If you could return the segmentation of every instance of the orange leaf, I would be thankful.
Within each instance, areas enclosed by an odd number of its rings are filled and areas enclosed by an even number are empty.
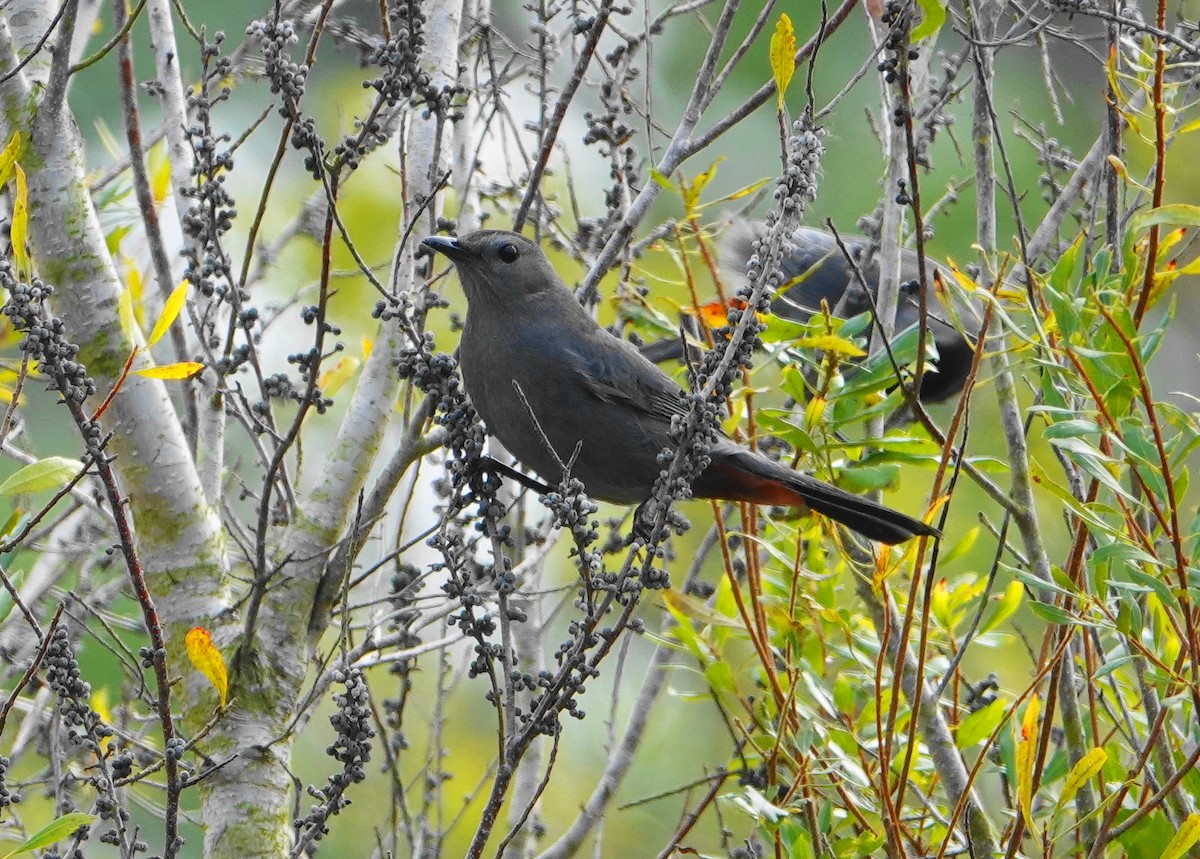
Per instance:
[[[745,301],[734,298],[725,303],[716,301],[701,305],[697,308],[688,308],[685,312],[699,317],[707,328],[712,329],[728,325],[728,309],[744,310],[746,306]]]
[[[228,685],[227,669],[223,657],[212,641],[210,633],[204,628],[199,626],[190,630],[185,637],[186,650],[193,666],[209,680],[219,693],[221,706],[225,706],[227,701]]]
[[[136,370],[132,372],[143,377],[167,380],[184,380],[192,378],[202,372],[206,366],[202,363],[196,362],[179,362],[170,364]]]

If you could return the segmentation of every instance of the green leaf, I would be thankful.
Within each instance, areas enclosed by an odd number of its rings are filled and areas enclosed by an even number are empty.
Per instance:
[[[0,625],[4,622],[10,613],[14,605],[8,590],[0,590]],[[21,571],[10,575],[11,581],[13,588],[19,590],[24,578],[24,574]]]
[[[1005,592],[999,601],[996,608],[988,619],[984,621],[979,630],[981,634],[996,628],[1014,614],[1019,606],[1025,591],[1024,587],[1020,581],[1013,581],[1008,586]]]
[[[1160,578],[1153,576],[1133,567],[1127,567],[1121,571],[1133,584],[1140,585],[1153,591],[1158,597],[1163,606],[1172,609],[1179,609],[1178,601],[1175,594],[1167,583]]]
[[[46,847],[70,835],[83,826],[89,825],[98,818],[94,815],[76,812],[61,816],[52,821],[15,849],[4,855],[3,859]]]
[[[714,176],[718,165],[725,159],[721,156],[706,170],[697,175],[689,187],[686,183],[682,183],[684,188],[684,202],[686,210],[690,213],[694,210],[704,189]]]
[[[1056,606],[1050,604],[1033,601],[1028,604],[1031,611],[1042,620],[1059,625],[1069,625],[1094,626],[1094,624],[1088,623]]]
[[[1130,233],[1135,236],[1147,231],[1153,226],[1184,227],[1200,226],[1200,206],[1184,204],[1169,204],[1140,213],[1131,219]]]
[[[49,489],[55,489],[64,485],[85,468],[80,461],[58,456],[51,456],[25,466],[12,475],[0,485],[0,496],[24,494]]]
[[[946,8],[940,0],[918,0],[918,4],[924,13],[921,23],[912,30],[911,38],[913,42],[936,34],[944,24],[947,16]]]
[[[109,252],[114,256],[118,253],[122,239],[133,230],[131,225],[119,225],[115,227],[105,236],[106,246]]]
[[[998,698],[986,706],[966,716],[959,724],[955,733],[955,741],[960,749],[967,749],[988,738],[1005,717],[1006,711],[1006,704],[1004,700]]]
[[[650,173],[650,178],[657,184],[667,190],[676,190],[669,177],[656,169],[651,168]]]
[[[818,453],[818,447],[809,432],[789,419],[791,412],[777,409],[758,409],[756,413],[756,420],[761,430],[774,437],[785,441],[797,450],[813,454]]]
[[[872,465],[854,464],[842,470],[838,481],[841,486],[852,492],[859,494],[874,490],[878,490],[894,488],[897,484],[899,473],[899,465],[894,463]]]
[[[1079,437],[1085,435],[1099,434],[1100,430],[1099,426],[1092,420],[1078,418],[1062,421],[1052,424],[1043,431],[1044,437],[1048,439],[1061,439]]]

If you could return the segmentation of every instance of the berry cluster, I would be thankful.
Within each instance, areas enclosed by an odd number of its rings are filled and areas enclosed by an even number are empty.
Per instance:
[[[613,66],[613,74],[602,82],[599,89],[599,97],[604,110],[596,115],[590,111],[583,115],[588,128],[583,138],[586,145],[598,144],[600,153],[609,160],[609,172],[612,182],[605,194],[606,211],[602,217],[581,219],[579,225],[579,245],[584,248],[598,249],[606,243],[612,232],[622,220],[633,196],[632,190],[641,185],[640,156],[630,142],[636,131],[625,119],[634,111],[626,95],[629,83],[637,78],[639,70],[630,64],[634,54],[619,48],[606,58]]]
[[[335,680],[345,686],[345,692],[333,696],[337,709],[329,719],[338,735],[325,752],[343,765],[341,771],[333,774],[322,788],[308,787],[308,793],[318,801],[305,817],[294,822],[304,844],[310,845],[328,834],[328,820],[350,804],[350,799],[344,795],[350,785],[364,780],[366,776],[365,766],[371,755],[371,740],[375,735],[371,725],[371,712],[368,687],[361,671],[355,668],[336,672]]]
[[[195,185],[179,189],[182,196],[192,200],[181,219],[184,232],[189,239],[182,253],[186,261],[184,276],[205,296],[231,300],[238,304],[249,296],[230,294],[231,268],[228,256],[221,245],[221,237],[231,229],[237,214],[233,199],[226,189],[225,180],[233,168],[233,159],[227,145],[230,141],[229,135],[216,132],[213,127],[213,109],[230,97],[230,88],[222,83],[232,71],[230,61],[218,55],[224,34],[216,33],[212,42],[205,42],[202,51],[202,75],[199,89],[188,97],[189,114],[195,119],[187,128],[187,136],[194,155],[191,172]]]
[[[20,803],[24,797],[18,792],[10,791],[7,785],[6,780],[10,763],[8,758],[0,756],[0,812],[2,812],[11,805]]]
[[[9,291],[9,298],[0,311],[11,319],[17,331],[25,335],[18,347],[51,379],[48,389],[59,391],[68,403],[78,406],[97,390],[84,365],[75,360],[80,348],[66,339],[63,321],[49,314],[45,302],[53,294],[53,288],[34,275],[28,284],[17,281],[10,262],[0,259],[0,285]]]
[[[79,666],[66,627],[58,626],[53,631],[44,662],[47,683],[58,696],[60,717],[68,730],[69,739],[74,744],[83,746],[93,753],[99,755],[103,753],[100,743],[102,739],[112,735],[112,729],[105,725],[89,703],[91,692],[90,684],[82,680]]]
[[[59,391],[75,420],[86,446],[84,458],[85,462],[100,462],[107,439],[98,422],[85,418],[82,407],[87,398],[96,392],[96,385],[83,364],[76,359],[80,348],[66,339],[64,322],[50,313],[46,302],[54,291],[51,286],[42,282],[35,274],[28,283],[19,282],[9,260],[0,260],[0,287],[8,290],[9,298],[0,311],[12,321],[14,328],[25,336],[19,346],[49,380],[48,389]]]
[[[392,9],[389,15],[392,29],[392,37],[373,52],[370,62],[384,70],[380,76],[363,83],[364,87],[375,89],[389,106],[394,106],[416,95],[428,99],[436,95],[430,90],[431,82],[430,76],[420,68],[419,60],[425,46],[424,32],[426,17],[418,0],[401,0]]]
[[[578,479],[570,478],[557,490],[544,495],[541,500],[551,511],[556,527],[569,529],[576,546],[571,550],[571,556],[579,558],[578,564],[583,581],[590,585],[593,577],[602,570],[602,551],[590,548],[599,538],[599,522],[592,518],[599,508],[584,492],[584,486]]]

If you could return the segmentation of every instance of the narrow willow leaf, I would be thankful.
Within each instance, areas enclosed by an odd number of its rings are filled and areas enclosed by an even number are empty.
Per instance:
[[[984,633],[996,628],[1011,616],[1018,608],[1024,594],[1024,587],[1021,582],[1015,581],[1010,583],[1005,592],[999,601],[995,610],[987,620],[981,625],[980,634]]]
[[[964,717],[957,727],[955,735],[956,743],[960,749],[967,749],[987,738],[1003,720],[1006,712],[1006,702],[1002,699],[997,699],[986,706]]]
[[[784,96],[794,72],[797,44],[792,23],[787,14],[781,14],[770,42],[770,63],[777,92],[777,108],[781,113],[784,108]]]
[[[1161,855],[1160,859],[1179,859],[1193,847],[1200,838],[1200,814],[1194,812],[1184,821]]]
[[[202,362],[179,362],[170,364],[136,370],[132,372],[143,377],[165,380],[184,380],[192,378],[202,372],[205,366]]]
[[[56,489],[66,484],[84,468],[83,463],[77,460],[59,456],[51,456],[23,467],[0,484],[0,496],[7,496],[23,494],[49,489]]]
[[[83,826],[89,825],[98,818],[94,815],[78,812],[61,816],[52,821],[15,849],[4,855],[3,859],[46,847],[70,835]]]
[[[1061,808],[1071,801],[1082,786],[1093,776],[1101,770],[1108,758],[1107,752],[1102,747],[1095,747],[1085,754],[1068,773],[1056,805]]]
[[[923,18],[920,24],[913,29],[911,36],[913,42],[935,35],[941,28],[946,20],[947,14],[945,6],[941,0],[918,0],[918,4],[923,11]]]
[[[1016,750],[1017,788],[1021,813],[1030,832],[1036,835],[1038,831],[1032,815],[1033,785],[1033,770],[1037,741],[1040,701],[1036,694],[1030,698],[1022,720]]]
[[[13,133],[4,149],[0,154],[0,186],[6,184],[12,173],[18,156],[22,148],[22,135],[18,131]]]
[[[10,235],[13,256],[20,276],[28,277],[30,273],[30,262],[27,250],[28,226],[28,191],[25,173],[18,164],[13,163],[13,169],[15,173],[16,187],[13,202]]]
[[[163,310],[152,331],[147,341],[147,347],[152,347],[165,335],[178,316],[184,305],[187,293],[188,281],[183,281],[174,289],[164,304]]]

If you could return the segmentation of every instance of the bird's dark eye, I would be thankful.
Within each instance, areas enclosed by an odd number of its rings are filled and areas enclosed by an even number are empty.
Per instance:
[[[511,243],[507,243],[500,246],[497,252],[499,259],[504,262],[510,264],[516,261],[519,256],[519,251],[515,244]]]

